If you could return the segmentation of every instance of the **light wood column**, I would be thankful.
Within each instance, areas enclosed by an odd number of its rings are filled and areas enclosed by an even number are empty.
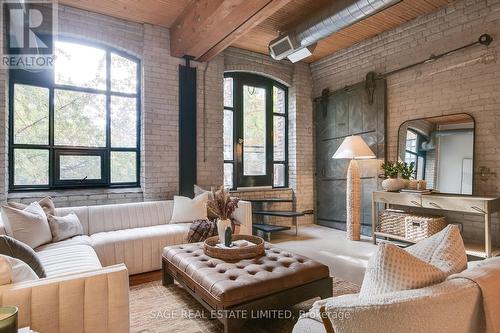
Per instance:
[[[347,175],[346,206],[347,213],[346,218],[347,237],[349,240],[353,240],[357,241],[360,240],[360,223],[361,193],[360,179],[359,168],[358,164],[356,160],[352,159],[349,164]]]

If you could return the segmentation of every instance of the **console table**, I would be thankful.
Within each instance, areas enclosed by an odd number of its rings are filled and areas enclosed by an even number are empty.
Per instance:
[[[452,211],[459,212],[484,215],[484,230],[485,238],[484,243],[466,243],[465,245],[467,254],[474,256],[487,258],[500,254],[500,248],[492,248],[491,225],[491,215],[500,211],[500,198],[493,198],[457,195],[433,194],[419,194],[404,192],[394,192],[376,191],[372,193],[372,231],[374,245],[377,241],[377,236],[389,239],[410,243],[415,243],[410,240],[399,236],[376,231],[376,227],[378,220],[378,204],[382,203],[387,207],[391,205],[438,210]]]

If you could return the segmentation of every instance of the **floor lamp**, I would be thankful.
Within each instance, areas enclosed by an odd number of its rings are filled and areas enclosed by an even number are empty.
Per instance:
[[[376,158],[374,153],[360,136],[350,136],[345,138],[341,145],[332,157],[334,159],[350,159],[347,175],[346,204],[347,215],[346,218],[347,238],[350,240],[360,240],[360,226],[361,204],[361,192],[359,168],[356,160],[361,159],[369,159]]]

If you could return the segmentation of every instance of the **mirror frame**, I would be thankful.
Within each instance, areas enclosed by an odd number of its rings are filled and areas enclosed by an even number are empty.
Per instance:
[[[474,196],[476,192],[475,180],[476,160],[476,121],[474,117],[470,114],[465,112],[458,113],[448,114],[443,115],[410,119],[403,122],[399,125],[397,134],[397,138],[396,155],[397,161],[401,160],[400,155],[400,141],[401,129],[403,125],[409,122],[414,121],[423,120],[453,116],[461,115],[465,115],[471,118],[473,122],[473,146],[472,157],[473,162],[472,185],[472,194],[465,194],[453,193],[439,192],[437,193],[446,195],[467,196]]]

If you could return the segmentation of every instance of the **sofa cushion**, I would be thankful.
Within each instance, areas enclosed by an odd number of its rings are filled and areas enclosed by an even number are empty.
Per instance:
[[[33,248],[49,242],[53,239],[50,230],[45,212],[38,202],[34,202],[23,209],[20,209],[8,206],[2,206],[1,211],[2,218],[8,235],[28,245]]]
[[[461,272],[467,268],[467,258],[463,240],[460,234],[459,228],[455,225],[448,225],[446,228],[430,237],[406,248],[408,252],[424,261],[429,263],[437,267],[449,275]]]
[[[88,234],[90,235],[102,232],[137,228],[165,224],[169,222],[171,216],[173,201],[159,201],[157,202],[142,202],[122,204],[91,206],[88,207],[88,219],[89,223]]]
[[[360,293],[360,297],[365,297],[405,290],[421,288],[439,283],[445,280],[447,274],[436,267],[416,257],[395,245],[388,243],[384,243],[379,246],[378,250],[369,260],[366,270]]]
[[[169,224],[147,227],[103,232],[91,235],[92,246],[95,250],[103,266],[107,266],[120,263],[124,263],[127,267],[129,274],[134,274],[161,269],[161,257],[163,248],[168,245],[174,245],[186,243],[190,225],[188,224]]]
[[[72,245],[86,245],[91,247],[92,246],[92,242],[90,236],[84,235],[80,235],[82,236],[76,236],[62,241],[51,243],[45,244],[41,246],[36,248],[35,251],[37,252],[49,249],[67,247],[65,246]]]
[[[33,249],[27,245],[15,239],[5,235],[1,235],[0,238],[0,254],[15,258],[20,260],[27,264],[37,275],[38,277],[42,278],[46,276],[46,274],[42,264],[40,260]]]
[[[101,268],[102,266],[94,250],[90,246],[81,244],[74,244],[68,242],[64,244],[53,243],[59,246],[46,247],[41,250],[37,249],[37,253],[46,271],[47,277],[51,277],[71,273],[77,273]]]

